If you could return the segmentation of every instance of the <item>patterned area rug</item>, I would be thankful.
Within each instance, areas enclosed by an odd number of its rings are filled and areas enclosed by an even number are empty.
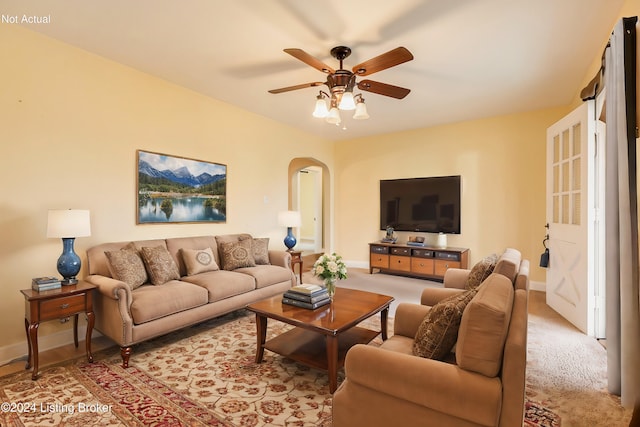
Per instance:
[[[113,348],[96,354],[93,365],[81,360],[43,369],[38,381],[32,381],[28,371],[0,378],[0,395],[2,402],[9,402],[14,406],[0,412],[0,426],[31,426],[54,425],[77,426],[141,426],[146,425],[169,426],[331,426],[331,402],[326,373],[305,367],[266,350],[263,364],[255,365],[255,317],[247,312],[239,311],[194,327],[153,340],[135,347],[129,368],[123,371],[118,349]],[[527,402],[525,426],[560,426],[560,419],[552,412],[537,402]],[[290,327],[281,323],[269,321],[268,338],[283,332]],[[371,327],[379,327],[379,318],[369,320]]]

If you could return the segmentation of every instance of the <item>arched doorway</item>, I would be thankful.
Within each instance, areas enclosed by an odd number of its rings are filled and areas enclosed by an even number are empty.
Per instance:
[[[312,158],[297,158],[290,161],[288,174],[289,178],[288,209],[301,211],[302,224],[298,231],[298,242],[297,249],[303,251],[303,256],[309,256],[322,253],[330,246],[330,225],[329,216],[330,208],[329,204],[330,198],[330,181],[329,170],[325,164]]]

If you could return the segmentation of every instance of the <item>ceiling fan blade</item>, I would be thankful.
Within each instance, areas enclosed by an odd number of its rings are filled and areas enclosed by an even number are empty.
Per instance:
[[[361,76],[369,75],[411,60],[415,57],[404,47],[399,47],[376,57],[375,57],[353,67],[352,72]]]
[[[285,52],[291,55],[297,59],[324,73],[335,73],[335,70],[316,58],[307,53],[301,49],[293,48],[288,49],[284,49],[284,53]]]
[[[311,83],[300,84],[298,85],[292,86],[276,89],[269,90],[268,92],[273,94],[277,94],[290,91],[306,88],[311,87],[319,86],[325,84],[325,82],[313,82]]]
[[[370,80],[363,80],[358,83],[358,88],[362,90],[374,93],[399,99],[402,99],[407,96],[410,92],[410,90],[405,88],[378,82]]]

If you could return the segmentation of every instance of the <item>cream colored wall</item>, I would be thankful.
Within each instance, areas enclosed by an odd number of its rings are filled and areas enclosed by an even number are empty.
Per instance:
[[[271,247],[284,248],[282,241],[286,231],[277,226],[277,211],[287,210],[289,162],[295,157],[314,158],[333,168],[332,144],[164,81],[15,26],[3,25],[0,29],[0,78],[3,88],[0,92],[0,114],[3,163],[0,173],[2,188],[0,212],[0,323],[3,327],[0,342],[0,362],[20,351],[26,355],[23,297],[18,290],[30,287],[31,277],[56,273],[56,261],[62,250],[60,239],[46,239],[47,210],[51,208],[81,208],[91,210],[92,237],[76,239],[76,251],[84,261],[86,248],[101,242],[174,236],[245,232],[272,238]],[[227,224],[136,225],[136,149],[159,152],[226,164],[228,168],[227,207]],[[40,326],[41,345],[57,345],[61,339],[71,340],[70,326],[48,321]],[[79,276],[87,274],[84,266]]]
[[[448,235],[448,246],[469,247],[471,265],[486,255],[511,247],[519,249],[532,265],[531,278],[535,281],[545,282],[545,271],[538,266],[539,256],[543,249],[542,243],[545,233],[545,160],[546,128],[567,113],[566,107],[541,111],[459,123],[345,142],[336,145],[336,216],[336,248],[345,259],[358,263],[368,263],[368,243],[381,239],[384,233],[379,230],[379,179],[456,175],[462,175],[461,235]],[[399,241],[406,241],[407,235],[417,233],[399,233]],[[430,238],[435,235],[422,234]]]

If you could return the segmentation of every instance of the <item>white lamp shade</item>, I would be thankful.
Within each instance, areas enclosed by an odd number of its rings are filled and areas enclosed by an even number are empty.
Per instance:
[[[368,119],[369,117],[366,106],[364,102],[358,102],[356,108],[355,115],[354,113],[353,119],[359,120]]]
[[[328,116],[329,112],[327,108],[326,102],[324,99],[320,98],[315,101],[317,102],[316,103],[315,108],[312,115],[317,118],[324,118]]]
[[[90,221],[90,210],[80,210],[68,209],[66,210],[48,210],[48,216],[47,237],[52,238],[70,238],[91,236]]]
[[[301,216],[299,211],[283,211],[278,213],[278,221],[280,226],[289,227],[299,227],[301,224]]]
[[[352,92],[344,92],[341,99],[339,106],[340,110],[353,110],[357,107],[354,101],[354,97]]]

